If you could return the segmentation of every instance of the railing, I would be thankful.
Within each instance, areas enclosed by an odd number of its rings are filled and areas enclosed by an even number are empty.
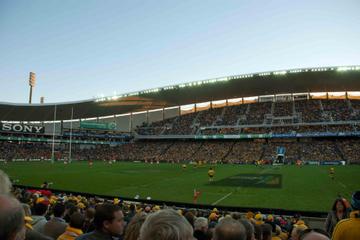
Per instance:
[[[187,208],[206,209],[210,210],[215,207],[220,210],[225,211],[229,211],[246,212],[250,211],[254,212],[259,211],[265,214],[272,214],[286,216],[294,216],[295,214],[299,214],[302,216],[325,219],[327,215],[327,212],[311,211],[305,211],[291,210],[272,208],[241,207],[235,206],[210,205],[208,204],[196,204],[180,202],[176,202],[161,200],[136,199],[118,196],[110,195],[104,195],[85,192],[78,192],[66,190],[56,189],[51,189],[47,189],[48,190],[56,194],[64,193],[69,195],[71,194],[76,196],[81,195],[87,197],[97,197],[105,199],[112,200],[115,198],[118,198],[124,201],[138,203],[142,203],[153,204],[163,206],[169,206],[177,208]],[[17,188],[21,188],[27,190],[46,190],[42,188],[23,185],[12,185]]]

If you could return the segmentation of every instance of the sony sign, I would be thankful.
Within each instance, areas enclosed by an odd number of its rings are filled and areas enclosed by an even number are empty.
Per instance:
[[[20,124],[2,123],[0,123],[0,127],[1,131],[11,132],[26,133],[44,133],[45,131],[45,127],[41,126],[30,125]]]

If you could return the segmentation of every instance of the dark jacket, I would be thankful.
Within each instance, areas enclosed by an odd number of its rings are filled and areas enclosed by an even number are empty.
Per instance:
[[[26,233],[25,240],[55,240],[53,239],[54,238],[48,237],[34,230],[30,229],[26,229]]]
[[[332,236],[333,231],[336,225],[340,220],[337,218],[336,213],[335,211],[331,211],[330,213],[329,211],[325,224],[325,230]],[[348,211],[345,211],[343,216],[343,220],[344,219],[349,217],[349,215]]]
[[[195,230],[193,236],[198,240],[208,240],[208,236],[207,234],[200,230]]]
[[[76,238],[75,240],[121,240],[121,238],[117,238],[113,237],[110,235],[97,230],[94,231],[86,234],[84,234]]]

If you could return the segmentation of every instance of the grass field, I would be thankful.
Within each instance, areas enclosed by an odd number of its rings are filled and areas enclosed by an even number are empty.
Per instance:
[[[268,166],[263,167],[232,165],[219,165],[215,167],[216,173],[214,181],[209,184],[207,174],[209,165],[196,168],[189,165],[186,169],[182,169],[181,165],[171,164],[117,163],[111,165],[103,162],[95,162],[92,168],[84,162],[77,162],[67,165],[60,163],[17,163],[0,164],[0,169],[4,170],[13,179],[19,179],[19,184],[39,187],[43,181],[54,182],[51,188],[131,198],[138,194],[142,198],[150,197],[155,200],[162,200],[192,203],[193,191],[194,187],[202,192],[197,203],[231,206],[271,208],[278,208],[290,210],[328,211],[338,194],[349,198],[352,192],[360,189],[360,182],[358,178],[360,171],[360,166],[335,166],[335,180],[331,179],[328,174],[329,166],[305,166],[301,168],[294,166],[282,166],[278,167]]]

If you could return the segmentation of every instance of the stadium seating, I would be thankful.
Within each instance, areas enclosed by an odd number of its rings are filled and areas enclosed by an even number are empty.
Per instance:
[[[360,119],[360,105],[358,100],[322,100],[316,99],[314,100],[303,100],[284,102],[268,102],[250,103],[205,110],[167,119],[163,121],[154,122],[149,125],[145,124],[136,129],[137,134],[142,135],[182,135],[193,134],[202,135],[225,134],[252,133],[278,133],[301,132],[321,132],[345,130],[346,131],[353,131],[354,122],[342,123],[345,121],[356,121]],[[343,126],[333,126],[340,123]]]

